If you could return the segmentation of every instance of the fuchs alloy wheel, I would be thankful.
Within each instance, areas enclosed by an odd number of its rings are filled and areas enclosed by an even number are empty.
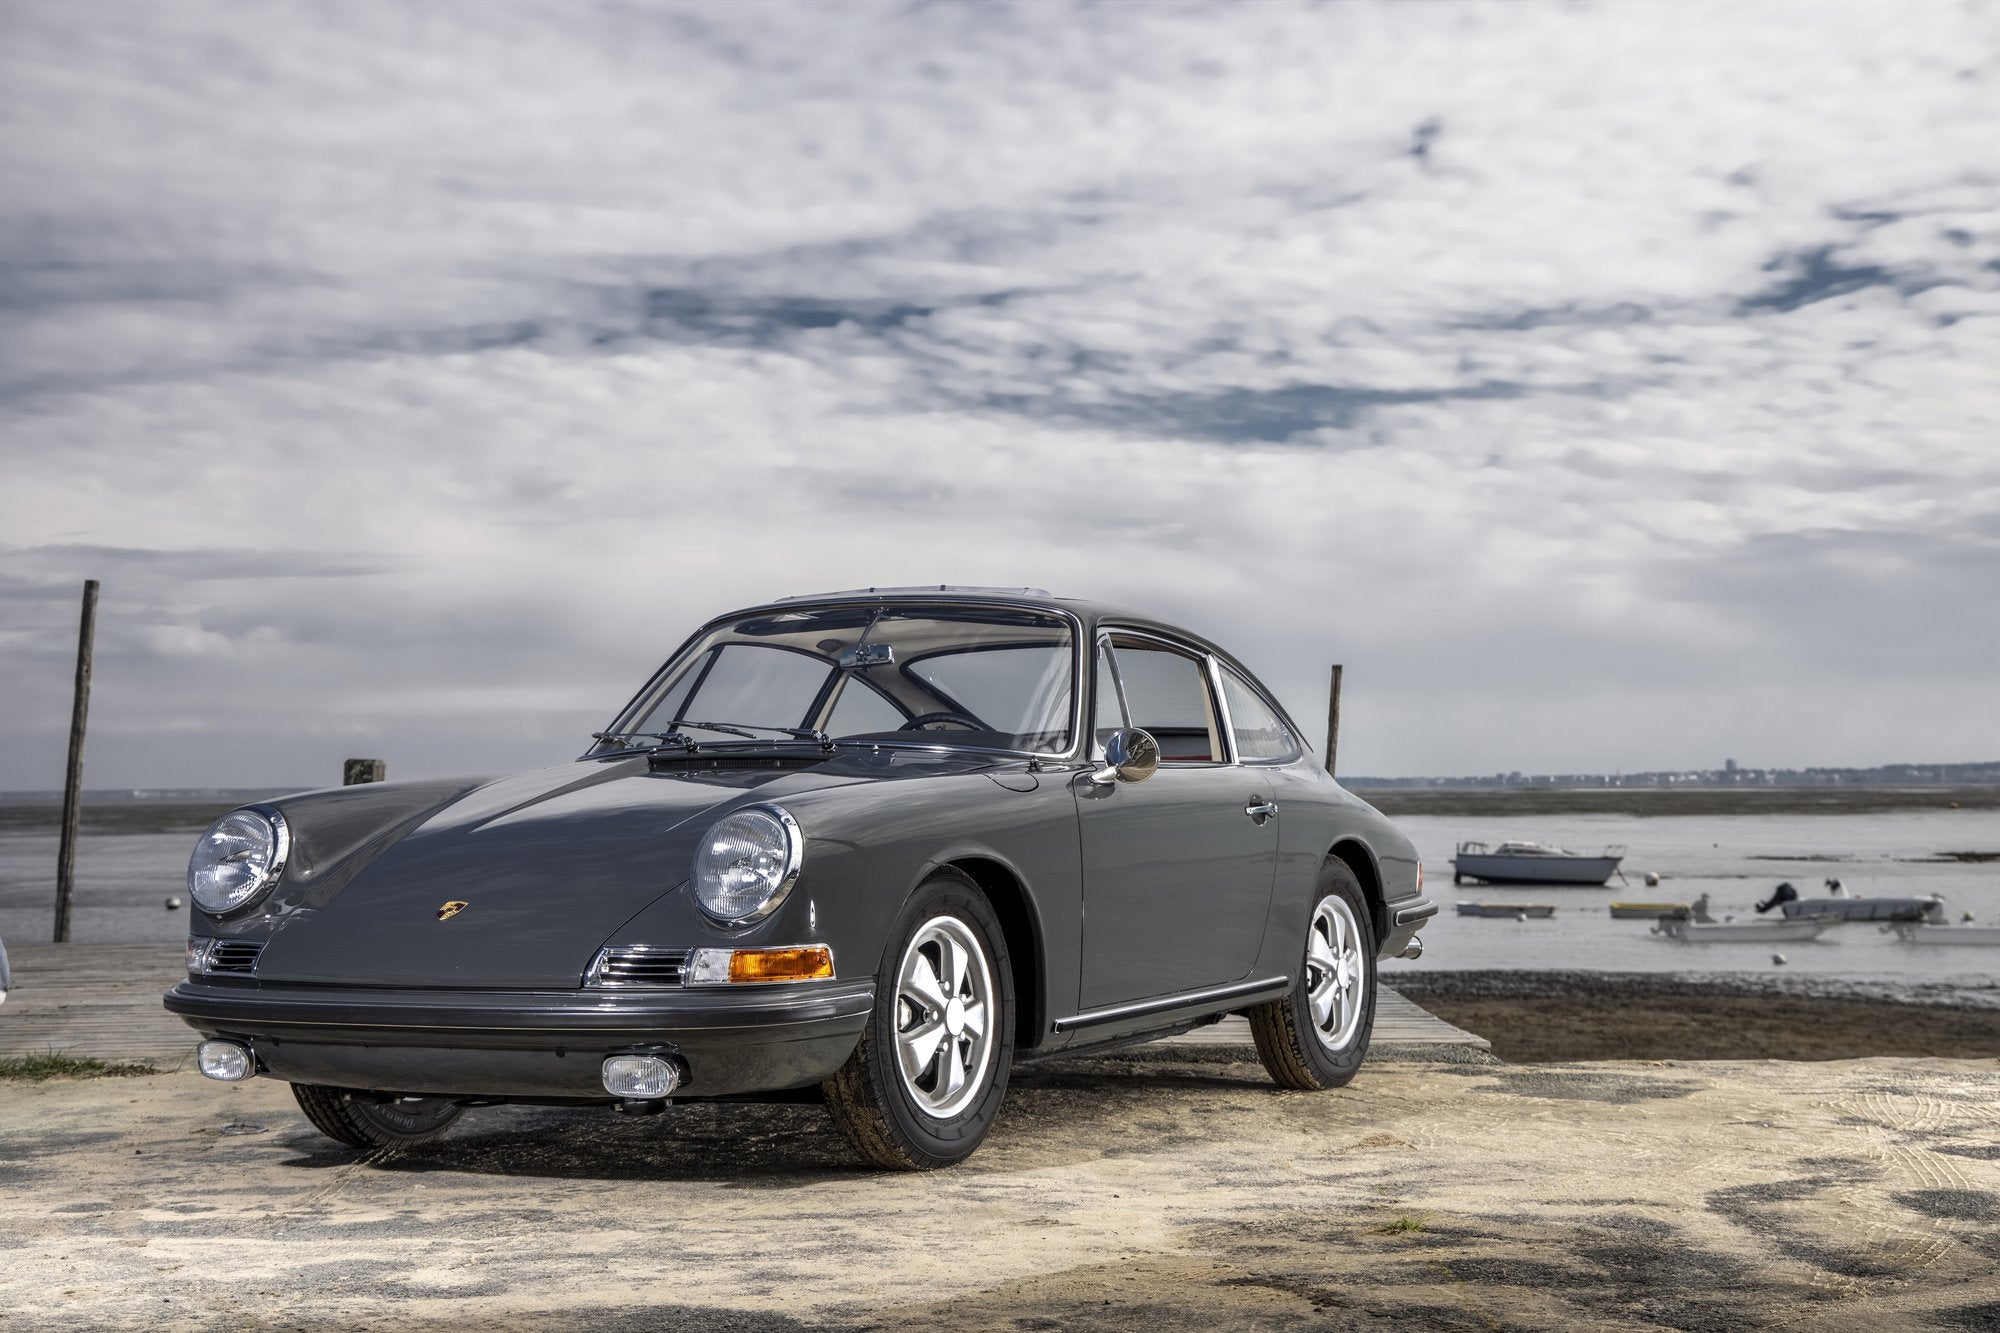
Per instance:
[[[1014,1044],[1014,999],[1010,957],[998,922],[979,887],[963,873],[944,867],[923,882],[901,915],[877,974],[877,1003],[853,1055],[823,1086],[832,1119],[856,1151],[875,1166],[921,1171],[954,1164],[972,1153],[990,1129],[1004,1096]]]
[[[1351,1081],[1363,1061],[1371,1037],[1376,998],[1375,941],[1366,901],[1352,871],[1340,861],[1330,861],[1321,872],[1305,936],[1300,974],[1287,996],[1255,1007],[1248,1014],[1258,1052],[1270,1076],[1283,1087],[1316,1091],[1341,1086]]]
[[[440,1137],[462,1112],[462,1106],[445,1097],[406,1097],[387,1102],[368,1100],[371,1095],[340,1088],[295,1084],[291,1086],[299,1106],[314,1126],[333,1139],[363,1149],[419,1145]]]

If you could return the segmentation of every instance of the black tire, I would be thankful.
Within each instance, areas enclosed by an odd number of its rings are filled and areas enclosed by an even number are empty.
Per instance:
[[[1371,1037],[1377,991],[1375,935],[1366,899],[1350,868],[1336,859],[1322,867],[1300,948],[1302,958],[1299,975],[1287,996],[1252,1008],[1247,1014],[1259,1055],[1271,1078],[1282,1087],[1301,1090],[1322,1090],[1343,1086],[1352,1080],[1364,1060]],[[1335,952],[1345,953],[1358,981],[1359,993],[1340,1013],[1353,1009],[1353,1022],[1329,1022],[1330,1032],[1323,1030],[1314,1015],[1312,993],[1323,969],[1313,961],[1314,936],[1324,929],[1322,922],[1354,931],[1353,949],[1345,950],[1332,941]]]
[[[833,1122],[858,1154],[876,1167],[899,1170],[928,1170],[952,1165],[969,1157],[992,1127],[1005,1094],[1015,1041],[1013,977],[1005,936],[983,892],[967,875],[947,867],[934,872],[915,892],[897,920],[877,973],[877,1002],[858,1045],[846,1063],[822,1085]],[[946,941],[980,950],[983,979],[974,973],[968,959],[953,995],[957,1011],[926,1009],[905,998],[902,969],[915,954],[941,980],[937,948]],[[933,1059],[908,1077],[899,1058],[903,1037],[912,1036],[911,1051],[920,1048],[922,1032],[940,1032]],[[964,1036],[969,1019],[965,998],[983,986],[989,998],[980,1007],[984,1038]],[[951,1091],[945,1060],[956,1059],[962,1081]],[[967,1073],[965,1065],[975,1059],[979,1067]]]
[[[291,1088],[301,1109],[314,1126],[333,1139],[363,1149],[411,1146],[429,1142],[443,1135],[464,1108],[447,1098],[400,1099],[392,1102],[374,1102],[347,1089],[294,1083]]]

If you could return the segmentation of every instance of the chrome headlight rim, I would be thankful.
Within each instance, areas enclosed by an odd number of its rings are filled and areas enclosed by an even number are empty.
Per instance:
[[[239,901],[219,909],[213,908],[203,901],[196,886],[192,858],[187,878],[190,902],[213,919],[224,919],[245,913],[259,903],[284,873],[291,852],[289,824],[276,806],[254,803],[229,810],[212,822],[202,835],[196,851],[213,831],[226,820],[242,815],[253,815],[264,821],[271,833],[272,854],[256,885]]]
[[[798,822],[784,807],[771,803],[757,803],[732,810],[711,822],[697,847],[691,868],[690,892],[699,911],[713,923],[731,929],[744,929],[766,920],[782,906],[799,878],[803,860],[804,838]],[[776,885],[756,909],[746,914],[731,916],[711,908],[704,896],[703,860],[716,829],[728,821],[747,815],[761,816],[772,821],[782,832],[785,848],[784,862]]]

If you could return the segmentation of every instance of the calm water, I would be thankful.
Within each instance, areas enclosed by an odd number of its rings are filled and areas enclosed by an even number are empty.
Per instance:
[[[1820,894],[1826,876],[1839,876],[1853,895],[1944,896],[1950,920],[1969,910],[1982,924],[2000,924],[2000,863],[1964,864],[1928,860],[1948,851],[2000,852],[2000,811],[1922,811],[1890,814],[1651,817],[1588,815],[1497,818],[1410,815],[1397,821],[1417,842],[1427,866],[1427,890],[1444,911],[1423,933],[1428,952],[1419,963],[1391,962],[1388,969],[1576,968],[1627,971],[1773,971],[1772,952],[1785,954],[1784,971],[1876,980],[1986,983],[2000,967],[2000,948],[1929,948],[1907,945],[1867,924],[1833,927],[1816,941],[1776,945],[1676,944],[1651,935],[1646,921],[1613,921],[1605,908],[1615,899],[1689,901],[1706,890],[1714,916],[1754,917],[1753,904],[1786,879],[1804,894]],[[179,832],[85,834],[79,846],[72,938],[82,941],[181,941],[187,912],[163,909],[167,896],[185,897],[185,860],[200,829]],[[1592,852],[1609,843],[1627,844],[1626,883],[1602,889],[1452,885],[1449,863],[1457,840],[1541,839]],[[50,938],[57,839],[54,831],[0,832],[0,938],[24,943]],[[1456,917],[1452,904],[1459,900],[1553,902],[1554,918],[1524,921]],[[1663,876],[1657,889],[1644,886],[1647,870]]]
[[[1713,916],[1755,920],[1754,905],[1787,880],[1804,896],[1824,896],[1823,880],[1837,876],[1852,896],[1943,896],[1950,921],[1969,911],[1980,924],[2000,925],[2000,863],[1970,864],[1934,860],[1943,852],[2000,852],[2000,812],[1941,810],[1859,815],[1765,815],[1668,817],[1584,815],[1501,818],[1406,816],[1396,822],[1416,841],[1425,862],[1427,891],[1444,913],[1423,932],[1427,953],[1418,963],[1390,962],[1388,969],[1519,969],[1574,968],[1611,971],[1782,971],[1875,980],[1985,983],[2000,966],[2000,948],[1908,946],[1871,924],[1835,925],[1813,941],[1778,944],[1679,944],[1651,934],[1649,922],[1611,920],[1607,905],[1620,900],[1689,902],[1707,891]],[[1624,885],[1614,876],[1606,889],[1452,884],[1450,862],[1457,842],[1471,837],[1494,845],[1509,839],[1551,841],[1582,852],[1625,843]],[[1553,918],[1527,921],[1457,917],[1457,901],[1533,902],[1557,905]],[[1648,870],[1662,876],[1658,887],[1645,886]]]

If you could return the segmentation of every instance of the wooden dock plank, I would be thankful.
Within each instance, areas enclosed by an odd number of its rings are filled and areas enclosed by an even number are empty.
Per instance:
[[[0,1056],[23,1056],[54,1051],[112,1061],[150,1060],[170,1068],[191,1056],[195,1032],[161,1006],[161,995],[184,975],[181,949],[157,944],[71,944],[20,945],[9,949],[15,988],[0,1009]],[[1444,1022],[1386,986],[1378,991],[1374,1042],[1490,1048],[1488,1040]],[[1234,1017],[1165,1041],[1192,1046],[1251,1047],[1252,1041],[1246,1020]]]

